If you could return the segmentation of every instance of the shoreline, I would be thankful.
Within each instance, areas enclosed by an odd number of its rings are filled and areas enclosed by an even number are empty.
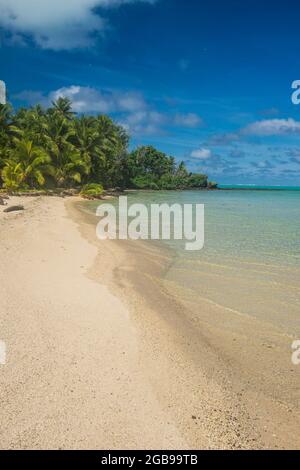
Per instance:
[[[145,242],[101,242],[96,239],[94,219],[78,209],[78,199],[69,199],[41,197],[24,201],[25,209],[23,213],[0,215],[0,251],[3,267],[0,283],[1,338],[7,342],[8,363],[0,368],[1,406],[1,448],[18,449],[65,448],[94,449],[238,449],[292,447],[297,443],[297,434],[291,439],[291,424],[284,440],[285,427],[274,438],[269,430],[285,416],[278,414],[263,433],[260,419],[250,408],[256,400],[267,415],[271,404],[250,389],[250,396],[240,390],[242,381],[227,353],[235,350],[226,335],[211,326],[205,316],[213,313],[208,310],[200,320],[163,286],[160,279],[170,263],[170,252]],[[296,432],[298,423],[295,415],[291,415]]]
[[[0,215],[0,245],[2,266],[0,285],[1,337],[7,346],[7,364],[1,367],[0,381],[1,399],[1,449],[90,449],[179,448],[184,449],[187,445],[162,408],[144,377],[144,370],[138,361],[135,329],[122,302],[103,285],[90,279],[86,273],[97,254],[96,248],[81,237],[74,221],[69,218],[63,200],[41,198],[23,203],[28,205],[22,214]]]
[[[142,362],[146,367],[148,380],[164,408],[171,411],[177,427],[185,437],[189,449],[223,449],[254,448],[258,441],[257,432],[253,430],[245,411],[235,399],[226,383],[226,373],[217,367],[218,358],[204,335],[199,337],[199,330],[195,331],[192,324],[183,313],[184,307],[164,290],[158,280],[162,273],[168,269],[171,254],[170,250],[145,242],[104,241],[105,247],[97,240],[94,232],[97,219],[92,215],[80,212],[70,200],[68,206],[69,214],[78,223],[82,235],[98,247],[98,256],[88,274],[90,278],[105,283],[127,307],[137,332],[140,347],[139,354]],[[208,363],[223,376],[218,382],[207,375]],[[107,255],[110,264],[113,257],[116,261],[109,270],[110,275],[105,275],[101,267]],[[202,364],[198,361],[202,358]]]
[[[183,303],[174,290],[161,281],[172,262],[172,249],[164,247],[158,242],[128,242],[109,241],[114,251],[119,249],[118,264],[108,285],[127,305],[135,322],[139,327],[140,337],[144,347],[149,349],[144,359],[149,363],[149,370],[156,370],[158,376],[151,378],[154,383],[165,383],[166,389],[177,375],[176,386],[172,399],[186,416],[187,420],[177,417],[181,427],[186,429],[190,427],[189,417],[200,415],[196,425],[203,424],[202,433],[206,434],[210,448],[299,448],[297,432],[300,424],[297,391],[299,381],[297,368],[291,365],[290,355],[292,338],[274,325],[211,303],[204,299],[201,309],[190,299]],[[151,360],[151,344],[159,343],[160,363],[158,371],[155,359]],[[88,227],[85,235],[95,242],[94,230],[97,219],[91,215],[87,219],[94,229],[90,233]],[[225,324],[219,325],[221,312],[225,317]],[[101,270],[95,270],[94,276],[101,278]],[[177,385],[181,383],[186,384],[180,393]],[[174,367],[174,357],[182,368]],[[124,257],[124,268],[120,261],[122,253]],[[188,399],[190,407],[182,406]],[[197,449],[197,438],[192,445]],[[285,390],[288,382],[291,389]],[[127,289],[124,296],[124,282]],[[199,380],[198,390],[194,389]]]

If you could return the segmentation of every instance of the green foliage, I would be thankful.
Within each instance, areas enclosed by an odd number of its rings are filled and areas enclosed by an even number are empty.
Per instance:
[[[59,97],[56,101],[51,104],[53,104],[53,108],[50,113],[61,115],[60,116],[68,120],[71,120],[75,114],[72,110],[72,102],[69,98]]]
[[[201,189],[207,188],[208,182],[208,178],[206,175],[202,174],[191,174],[189,178],[189,186],[190,188]]]
[[[23,174],[20,163],[17,163],[12,160],[10,161],[8,160],[5,165],[4,169],[2,171],[2,177],[4,185],[4,187],[8,192],[15,191],[21,189],[25,189],[23,178]]]
[[[158,190],[159,188],[157,184],[155,182],[155,178],[151,175],[142,175],[134,177],[131,181],[134,188],[134,189],[138,189],[142,190],[143,189]]]
[[[83,191],[89,196],[102,194],[103,188],[127,188],[160,190],[171,190],[195,188],[207,188],[207,176],[188,173],[183,161],[176,166],[176,160],[151,146],[140,147],[130,153],[128,152],[129,138],[124,128],[116,124],[107,116],[77,116],[72,110],[72,104],[69,99],[61,97],[47,110],[39,105],[28,109],[21,108],[15,114],[9,105],[0,105],[0,186],[10,191],[43,188],[66,188],[84,185]]]
[[[207,188],[207,176],[200,174],[193,174],[188,172],[183,161],[176,167],[174,158],[168,156],[152,147],[140,147],[129,155],[128,161],[129,179],[128,186],[134,188],[141,189],[179,190],[197,188]]]
[[[84,185],[80,193],[81,196],[88,198],[92,198],[99,197],[103,194],[104,190],[102,185],[95,183],[89,183],[91,184]]]
[[[5,165],[2,171],[2,176],[4,183],[4,187],[9,190],[13,190],[36,186],[43,186],[45,182],[45,174],[50,171],[50,165],[51,160],[48,154],[40,148],[34,146],[32,141],[26,139],[15,140],[15,147],[9,150],[10,159],[6,160]]]
[[[173,190],[180,189],[180,178],[178,178],[174,175],[170,174],[165,174],[158,180],[159,189],[164,190]]]
[[[208,189],[218,189],[218,184],[215,182],[209,182],[208,185]]]
[[[165,154],[161,152],[150,146],[151,147],[141,147],[131,153],[129,156],[128,162],[130,170],[131,178],[143,175],[151,175],[155,180],[159,180],[163,175],[168,174],[173,174],[175,171],[175,160],[173,157],[169,157]]]

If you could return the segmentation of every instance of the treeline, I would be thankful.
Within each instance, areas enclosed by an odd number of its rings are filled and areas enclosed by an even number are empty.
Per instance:
[[[14,191],[45,188],[49,189],[58,188],[83,187],[88,194],[100,193],[101,188],[142,189],[164,190],[215,187],[209,183],[206,175],[189,173],[183,162],[177,165],[174,158],[168,156],[152,147],[141,147],[132,152],[128,151],[129,137],[123,127],[118,125],[105,115],[93,116],[77,116],[72,111],[72,102],[65,98],[59,98],[50,108],[44,109],[40,105],[27,109],[22,108],[14,113],[9,105],[0,105],[0,186],[7,191]]]

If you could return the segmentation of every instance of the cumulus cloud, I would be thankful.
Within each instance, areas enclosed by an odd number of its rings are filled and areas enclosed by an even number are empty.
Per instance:
[[[174,123],[179,126],[186,127],[195,128],[201,126],[203,123],[203,121],[197,114],[193,113],[183,114],[177,113],[174,120]]]
[[[150,110],[148,109],[135,112],[128,115],[121,121],[121,125],[127,129],[131,134],[138,135],[158,135],[164,133],[163,128],[167,121],[167,117],[163,114],[156,111]]]
[[[61,97],[66,97],[72,100],[72,106],[74,111],[80,113],[90,112],[107,113],[111,112],[114,108],[114,97],[110,94],[106,94],[89,87],[71,86],[62,88],[49,94],[49,102],[54,101]]]
[[[69,87],[63,87],[57,90],[51,92],[47,95],[43,95],[41,92],[31,91],[24,91],[15,96],[16,99],[27,102],[32,105],[38,103],[48,106],[54,101],[61,97],[71,98],[73,110],[79,113],[105,113],[128,112],[134,112],[146,108],[146,104],[142,95],[136,92],[126,92],[98,90],[94,88],[77,86],[74,85]]]
[[[300,122],[292,118],[286,119],[268,119],[254,122],[241,129],[234,133],[216,134],[210,137],[209,142],[210,145],[222,146],[230,145],[234,142],[240,141],[244,138],[251,137],[262,137],[283,136],[300,135]]]
[[[122,123],[131,133],[136,134],[152,135],[165,133],[167,128],[172,127],[193,128],[197,127],[202,123],[202,119],[196,115],[177,114],[174,116],[164,113],[158,112],[149,108],[128,115],[123,123]]]
[[[212,156],[213,155],[211,150],[206,148],[200,148],[191,152],[191,158],[203,160],[207,160],[211,158]]]
[[[171,127],[196,127],[202,123],[202,119],[194,114],[182,114],[178,113],[174,115],[157,111],[150,103],[147,103],[142,94],[136,91],[103,90],[90,87],[85,87],[74,85],[67,87],[63,87],[57,90],[51,92],[46,95],[41,92],[28,90],[15,95],[14,98],[20,101],[33,105],[39,103],[46,107],[50,106],[52,102],[61,97],[68,97],[72,102],[73,110],[78,113],[99,113],[112,114],[130,133],[138,135],[150,135],[161,134]]]
[[[122,93],[117,91],[102,91],[89,87],[71,86],[59,89],[49,94],[49,102],[57,100],[60,97],[66,97],[72,100],[74,111],[80,113],[104,113],[127,112],[131,112],[145,108],[146,104],[142,95],[134,92],[126,92]]]
[[[268,120],[258,121],[249,125],[240,131],[242,135],[267,136],[285,135],[294,134],[300,133],[300,122],[297,121],[291,118],[287,119],[272,119]]]
[[[59,50],[64,49],[83,48],[91,46],[94,42],[95,35],[103,34],[107,27],[107,22],[103,16],[96,13],[97,8],[105,9],[120,6],[124,4],[139,2],[153,3],[157,0],[68,0],[64,1],[58,0],[0,0],[0,25],[5,31],[9,32],[12,38],[19,38],[19,40],[25,40],[29,37],[33,39],[38,46],[45,49]]]

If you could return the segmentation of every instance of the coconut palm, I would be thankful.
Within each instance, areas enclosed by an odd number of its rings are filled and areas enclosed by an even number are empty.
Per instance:
[[[91,167],[91,179],[96,182],[101,182],[105,187],[113,186],[114,182],[114,175],[119,168],[117,164],[119,157],[124,154],[124,151],[127,146],[127,135],[123,128],[117,125],[107,116],[99,115],[95,120],[95,128],[98,136],[97,141],[97,152],[92,156]]]
[[[80,149],[74,145],[76,134],[73,124],[69,121],[60,113],[47,113],[47,125],[45,130],[45,134],[47,143],[46,145],[51,158],[51,173],[57,185],[61,187],[67,186],[74,182],[80,183],[83,175],[88,175],[90,167],[90,162],[86,155],[83,155]]]
[[[46,118],[46,122],[44,132],[47,147],[51,152],[53,148],[56,152],[56,148],[63,150],[66,145],[70,143],[71,139],[75,132],[73,127],[67,119],[61,115],[57,113],[52,114],[48,111]]]
[[[68,120],[72,120],[76,113],[75,114],[72,110],[72,102],[69,98],[65,97],[59,97],[56,101],[52,102],[53,107],[52,110],[53,112],[58,114]]]
[[[1,177],[4,183],[4,188],[8,191],[15,191],[22,188],[23,178],[23,172],[21,167],[21,163],[18,163],[12,160],[7,160],[3,169],[1,173]]]
[[[50,172],[50,164],[51,160],[49,155],[42,148],[35,146],[31,140],[24,138],[23,139],[15,141],[15,147],[9,151],[9,160],[6,161],[2,173],[2,178],[4,182],[4,186],[8,189],[17,186],[20,188],[30,187],[34,187],[35,185],[42,186],[45,184],[45,177],[44,175]]]
[[[16,114],[16,123],[18,127],[22,130],[21,134],[26,137],[33,141],[35,145],[43,147],[46,145],[45,133],[47,127],[47,123],[45,114],[42,108],[38,104],[38,106],[31,108],[27,110],[22,107]]]
[[[60,187],[66,187],[72,184],[77,183],[81,183],[83,175],[88,175],[90,167],[88,163],[82,159],[79,149],[78,151],[71,143],[65,145],[63,149],[61,149],[57,146],[52,148],[52,156],[51,175],[54,179],[57,186]]]
[[[105,188],[114,187],[134,187],[139,186],[166,189],[172,189],[198,187],[207,187],[207,176],[189,174],[182,162],[178,167],[174,159],[152,147],[142,147],[128,154],[129,139],[126,130],[107,116],[84,116],[78,117],[73,113],[71,100],[60,96],[48,110],[38,105],[29,109],[21,108],[14,114],[9,105],[0,105],[0,188],[4,185],[8,189],[48,186],[68,187],[74,184],[91,184],[101,185]]]
[[[16,125],[14,121],[11,107],[7,104],[5,105],[1,105],[0,103],[0,143],[1,147],[2,147],[7,144],[10,139],[14,136],[20,135],[21,131],[20,130]]]
[[[96,120],[92,117],[82,116],[74,122],[74,135],[71,140],[76,147],[79,151],[82,159],[91,169],[93,161],[97,159],[104,160],[104,156],[101,150],[101,136],[100,136],[96,126]]]

